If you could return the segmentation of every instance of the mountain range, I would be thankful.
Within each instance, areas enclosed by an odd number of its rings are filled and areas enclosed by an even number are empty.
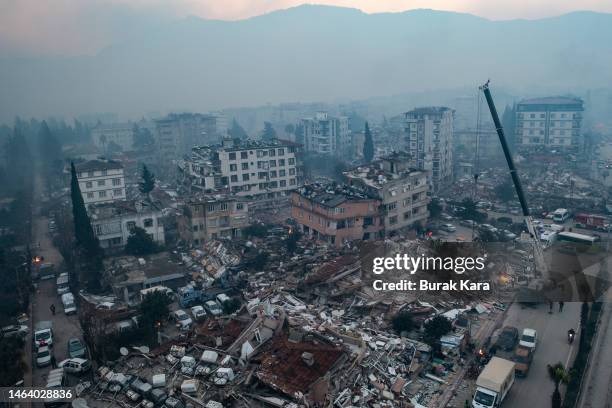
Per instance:
[[[9,121],[15,116],[68,116],[96,112],[117,112],[125,116],[181,110],[205,111],[238,106],[251,106],[296,101],[345,101],[370,97],[475,86],[491,77],[497,86],[527,94],[539,91],[575,94],[585,89],[608,87],[612,84],[612,13],[576,12],[557,17],[534,20],[493,21],[467,14],[427,10],[416,10],[399,13],[366,14],[354,9],[324,6],[300,6],[240,21],[220,21],[190,17],[140,30],[91,56],[57,57],[0,58],[0,121]]]

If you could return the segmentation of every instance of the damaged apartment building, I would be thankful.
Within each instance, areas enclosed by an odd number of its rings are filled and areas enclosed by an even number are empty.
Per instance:
[[[187,199],[183,207],[182,215],[178,219],[179,236],[181,240],[197,245],[219,238],[235,238],[241,236],[241,231],[249,225],[248,201],[242,198],[225,195],[198,195]]]
[[[264,141],[235,141],[226,137],[221,145],[193,147],[190,157],[178,163],[178,181],[184,191],[188,193],[201,192],[219,192],[230,193],[240,197],[248,197],[255,198],[257,202],[262,199],[277,199],[286,197],[303,183],[303,177],[300,159],[300,145],[289,141],[278,140]]]

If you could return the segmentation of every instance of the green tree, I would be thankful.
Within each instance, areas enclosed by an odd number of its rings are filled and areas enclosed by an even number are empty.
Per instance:
[[[560,383],[568,383],[570,379],[570,375],[561,362],[559,362],[554,365],[548,365],[547,368],[549,376],[554,383],[555,387],[554,391],[551,397],[552,401],[552,408],[561,408],[561,395],[559,389]]]
[[[40,126],[39,133],[39,137],[40,155],[44,163],[49,167],[61,160],[62,156],[62,147],[55,135],[50,129],[46,121],[43,121]]]
[[[139,256],[149,255],[158,251],[158,245],[154,242],[152,237],[142,228],[138,227],[134,227],[130,232],[125,248],[125,252],[130,255]]]
[[[230,298],[232,299],[228,300],[222,304],[223,313],[228,315],[233,313],[240,309],[241,303],[239,299],[235,298]]]
[[[276,139],[277,135],[275,130],[273,126],[270,122],[264,122],[264,128],[261,135],[262,140],[266,141],[270,141]]]
[[[169,305],[172,301],[166,293],[161,291],[154,291],[145,295],[139,307],[141,318],[140,325],[146,337],[152,339],[154,336],[157,329],[169,314]]]
[[[244,140],[248,139],[248,136],[246,132],[242,126],[238,123],[236,119],[233,119],[232,122],[231,126],[228,132],[232,139],[235,139]]]
[[[89,291],[94,293],[99,291],[101,287],[101,273],[103,268],[102,261],[102,251],[99,245],[99,242],[93,231],[84,203],[79,185],[74,163],[71,163],[71,189],[72,209],[75,237],[77,249],[81,256],[78,257],[79,268],[80,267],[87,282],[87,287]]]
[[[2,337],[0,340],[0,386],[5,387],[14,386],[18,381],[22,380],[26,369],[23,353],[24,342],[21,338],[7,337]]]
[[[363,149],[363,156],[366,163],[370,163],[374,156],[374,147],[373,140],[369,126],[368,122],[366,120],[365,125],[365,137]]]
[[[412,314],[408,311],[404,310],[405,311],[401,311],[394,316],[392,320],[392,325],[395,331],[399,334],[405,331],[411,331],[414,327],[414,322]]]
[[[435,218],[439,216],[442,212],[442,207],[437,199],[432,199],[428,205],[428,209],[431,218]]]
[[[139,188],[140,192],[144,194],[148,194],[154,189],[155,185],[155,177],[153,173],[149,171],[148,167],[143,164],[142,172],[141,176],[141,180],[139,183]]]
[[[452,327],[451,321],[443,316],[439,315],[433,318],[427,322],[424,326],[424,341],[431,346],[438,344],[440,337],[446,334],[451,331]]]
[[[497,185],[494,190],[495,194],[500,201],[505,202],[516,201],[517,199],[516,193],[513,185],[510,180],[505,180],[505,181]]]

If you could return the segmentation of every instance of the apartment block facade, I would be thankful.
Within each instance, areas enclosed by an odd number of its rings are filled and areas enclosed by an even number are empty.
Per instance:
[[[248,213],[248,202],[234,197],[224,196],[200,196],[189,199],[185,204],[183,210],[183,214],[179,219],[179,234],[181,239],[195,245],[200,245],[210,240],[220,238],[230,238],[241,237],[243,229],[250,225]]]
[[[125,200],[126,196],[124,170],[122,165],[116,161],[104,160],[91,160],[76,165],[77,178],[83,199],[86,206],[94,204]]]
[[[582,99],[567,97],[546,97],[526,100],[517,104],[516,112],[515,140],[517,145],[525,147],[544,146],[552,148],[570,148],[580,146],[582,139],[582,121],[584,108]]]
[[[330,116],[327,112],[318,112],[313,118],[306,118],[301,121],[304,131],[305,151],[321,154],[328,154],[340,157],[344,157],[349,153],[351,145],[349,123],[348,118],[343,116],[337,117]]]
[[[435,192],[443,185],[452,181],[453,159],[452,151],[453,135],[453,111],[446,107],[424,107],[415,109],[404,114],[404,130],[406,151],[410,154],[412,162],[415,168],[430,172],[430,183]]]
[[[307,185],[293,192],[291,198],[291,212],[292,218],[298,225],[303,234],[313,238],[339,247],[348,242],[359,240],[372,240],[382,237],[382,225],[379,207],[381,203],[380,199],[373,198],[356,189],[346,186],[337,186]]]
[[[380,210],[383,228],[386,236],[392,235],[399,230],[412,227],[416,223],[423,224],[427,221],[429,214],[427,207],[430,200],[428,196],[429,189],[428,178],[428,172],[410,167],[410,156],[405,152],[399,152],[384,157],[368,166],[362,166],[344,173],[349,185],[360,188],[370,196],[375,197],[381,201]]]

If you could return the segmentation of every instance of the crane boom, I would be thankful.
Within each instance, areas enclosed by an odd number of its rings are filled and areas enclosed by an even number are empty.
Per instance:
[[[489,87],[489,80],[485,84],[480,87],[484,94],[496,129],[509,170],[522,210],[523,215],[527,228],[529,234],[533,240],[536,265],[536,270],[542,274],[547,274],[547,266],[544,260],[544,255],[537,232],[534,226],[527,202],[519,176],[502,127]]]

